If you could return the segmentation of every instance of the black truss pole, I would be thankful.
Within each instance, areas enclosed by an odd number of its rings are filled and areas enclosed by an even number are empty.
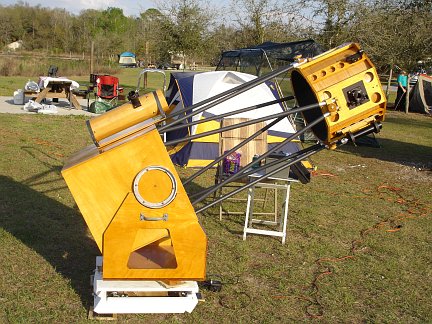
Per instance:
[[[220,183],[216,186],[212,188],[208,193],[207,191],[192,204],[195,204],[203,200],[210,194],[214,192],[226,184],[231,182],[243,176],[247,169],[251,168],[251,166],[261,161],[288,143],[305,132],[330,115],[330,113],[326,113],[309,124],[299,131],[293,134],[289,137],[264,154],[260,156],[257,160],[253,161],[248,164],[241,170],[235,174],[231,177]]]
[[[254,124],[259,122],[268,120],[280,117],[285,117],[291,114],[319,107],[323,104],[318,103],[316,104],[310,105],[293,109],[279,113],[247,121],[234,125],[232,125],[205,132],[198,134],[188,136],[166,142],[165,141],[165,146],[175,145],[179,143],[211,135],[238,128]]]
[[[184,185],[188,184],[191,181],[202,174],[206,171],[211,168],[217,163],[221,161],[230,154],[234,152],[236,150],[255,138],[270,128],[284,118],[285,117],[281,117],[268,124],[263,128],[234,147],[226,152],[222,155],[194,174],[183,182]],[[310,109],[315,108],[315,104],[314,107],[307,108]],[[303,109],[308,106],[304,106],[306,107],[301,107],[301,109]],[[292,113],[296,113],[299,111],[295,111]],[[260,159],[259,158],[258,163],[262,160]],[[291,111],[295,110],[294,108],[293,110],[289,110]],[[275,150],[273,148],[272,152]]]
[[[283,98],[260,104],[251,106],[237,110],[228,112],[223,114],[217,115],[203,119],[192,122],[188,122],[187,124],[183,124],[171,127],[172,128],[165,129],[163,133],[176,130],[195,125],[203,123],[210,121],[219,119],[241,113],[246,112],[253,110],[258,109],[275,104],[290,100],[294,98],[293,96],[289,96]]]
[[[279,117],[279,118],[266,125],[266,126],[256,132],[252,135],[241,142],[226,152],[225,152],[219,157],[197,172],[184,181],[183,184],[185,185],[187,184],[211,168],[216,164],[221,161],[226,157],[258,136],[263,133],[276,124],[280,121],[286,117]]]
[[[196,209],[196,213],[199,213],[233,196],[243,190],[249,188],[253,186],[259,182],[268,178],[280,171],[298,162],[299,162],[305,158],[318,152],[325,148],[325,146],[321,144],[317,144],[315,149],[310,151],[305,154],[286,164],[281,166],[259,178],[223,196],[204,206],[197,210]],[[197,203],[195,202],[192,204],[194,205]]]
[[[244,177],[249,175],[253,173],[258,173],[268,168],[276,165],[290,159],[296,158],[302,154],[309,152],[311,149],[311,147],[308,148],[286,156],[280,158],[280,159],[264,164],[264,165],[253,168],[248,169],[244,168],[241,171],[241,177]],[[202,195],[209,196],[206,194],[213,190],[218,184],[215,184],[214,186],[207,188],[204,192],[200,192],[190,195],[189,198],[193,198],[199,195]],[[233,177],[235,176],[232,176],[226,179],[225,180],[224,185],[226,185],[238,179]],[[257,159],[253,162],[256,163]]]
[[[232,89],[228,90],[210,98],[204,100],[200,102],[184,108],[166,117],[170,118],[178,116],[186,112],[191,111],[191,113],[177,119],[169,123],[164,126],[160,127],[159,131],[163,132],[167,129],[185,120],[190,117],[217,105],[242,93],[253,88],[258,85],[272,79],[278,75],[289,71],[294,68],[294,65],[288,65],[290,66],[283,67],[270,73],[266,75],[252,80],[238,86]],[[200,107],[204,105],[204,107]]]
[[[240,123],[223,127],[213,130],[193,135],[187,136],[177,139],[165,142],[165,146],[168,146],[195,139],[219,133],[226,131],[243,127],[258,123],[264,121],[280,117],[285,117],[289,115],[289,112],[281,112],[281,113],[270,115],[256,119],[250,120]]]

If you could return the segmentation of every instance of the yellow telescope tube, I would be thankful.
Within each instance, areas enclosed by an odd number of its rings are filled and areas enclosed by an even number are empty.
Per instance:
[[[102,140],[140,123],[150,119],[159,115],[163,115],[169,108],[163,93],[161,89],[153,92],[143,95],[138,98],[141,105],[135,109],[132,103],[127,103],[103,114],[87,121],[87,125],[90,133],[95,144],[98,145]]]
[[[330,144],[343,137],[348,133],[355,133],[375,123],[383,121],[386,109],[386,97],[384,93],[376,70],[372,62],[356,43],[348,43],[324,53],[296,67],[291,74],[292,87],[300,107],[325,101],[326,105],[304,112],[303,116],[308,124],[329,111],[330,115],[311,129],[315,135],[326,144]]]

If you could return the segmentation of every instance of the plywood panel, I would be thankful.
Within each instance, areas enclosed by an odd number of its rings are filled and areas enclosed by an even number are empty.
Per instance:
[[[263,122],[258,123],[228,131],[222,132],[221,145],[221,153],[232,148],[261,129],[267,124]],[[240,148],[235,151],[241,154],[240,165],[243,167],[251,162],[254,155],[263,155],[267,150],[267,132],[264,132]],[[235,125],[250,120],[246,118],[227,118],[221,122],[222,127],[226,126]]]
[[[170,171],[176,175],[179,187],[183,188],[174,167],[156,130],[152,130],[141,136],[133,139],[126,143],[101,153],[93,146],[80,151],[70,159],[74,163],[67,163],[63,169],[62,174],[98,246],[102,251],[102,235],[128,192],[132,192],[132,184],[135,177],[143,168],[149,165],[165,165]],[[189,202],[188,196],[182,188],[181,198]],[[189,204],[188,213],[194,215],[193,207]]]
[[[249,137],[261,129],[266,125],[263,121],[258,123],[254,124],[235,129],[222,132],[222,137],[224,138],[245,139]],[[224,127],[234,125],[251,120],[247,118],[226,118],[222,120],[221,127]],[[264,140],[266,136],[266,133],[262,133],[254,139],[259,140]]]
[[[113,279],[128,278],[132,279],[143,278],[154,280],[201,280],[205,279],[206,257],[206,237],[198,222],[187,216],[188,206],[183,199],[177,198],[168,206],[162,210],[151,210],[139,205],[133,195],[129,194],[104,234],[104,270],[103,275],[105,279]],[[154,246],[148,245],[151,250],[143,251],[142,256],[150,257],[148,261],[134,254],[134,247],[142,245],[136,240],[147,239],[139,233],[140,229],[153,230],[159,235],[161,229],[167,229],[169,236],[169,241],[163,241]],[[168,221],[151,221],[145,222],[141,221],[139,215],[140,211],[149,216],[156,217],[164,213],[168,214]],[[151,262],[161,265],[166,265],[156,269],[148,269]],[[166,242],[171,242],[172,249],[167,248]],[[163,250],[160,256],[154,254]],[[129,264],[131,256],[134,262]],[[176,268],[172,268],[175,259]],[[141,258],[142,264],[138,263]]]
[[[202,280],[205,276],[206,252],[207,244],[205,234],[198,222],[197,217],[157,130],[149,129],[147,133],[129,140],[106,151],[98,153],[95,147],[87,148],[76,154],[61,172],[97,244],[101,250],[104,258],[103,279],[154,279],[177,280]],[[138,187],[145,198],[153,203],[164,198],[175,187],[175,195],[172,201],[161,207],[146,207],[139,203],[132,191],[135,177],[144,169],[150,167],[158,167],[167,170],[175,181],[169,181],[163,177],[157,177],[158,171],[149,172],[149,176],[143,176],[139,182]]]

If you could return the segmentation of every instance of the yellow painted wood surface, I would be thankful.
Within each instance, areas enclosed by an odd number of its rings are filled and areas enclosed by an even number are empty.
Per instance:
[[[151,170],[143,174],[138,184],[137,189],[142,197],[142,198],[151,203],[155,203],[163,201],[168,198],[172,190],[172,182],[167,174],[159,170]]]
[[[138,229],[136,233],[134,241],[131,248],[134,251],[139,249],[145,246],[153,243],[157,241],[165,238],[169,238],[169,233],[167,229]]]
[[[184,189],[157,130],[153,127],[144,134],[130,139],[122,144],[100,153],[94,145],[84,149],[71,158],[62,171],[63,176],[104,258],[104,279],[167,279],[172,280],[201,279],[205,278],[205,268],[207,243],[205,234],[198,222],[195,212]],[[163,208],[148,208],[140,204],[132,192],[134,179],[139,172],[149,166],[162,166],[172,174],[177,184],[177,192],[173,201]],[[157,202],[169,195],[172,189],[172,182],[163,174],[156,172],[149,172],[147,178],[145,173],[139,184],[141,193],[147,201]],[[161,218],[165,213],[168,217],[167,221],[142,221],[141,214],[151,218]],[[152,265],[159,268],[147,268]]]
[[[180,198],[184,195],[180,193],[175,200],[165,208],[152,210],[139,205],[133,195],[129,194],[115,216],[104,234],[104,243],[103,250],[104,262],[103,273],[104,279],[111,279],[132,278],[137,279],[142,278],[154,280],[164,279],[177,280],[203,280],[205,276],[206,252],[206,237],[198,222],[194,218],[187,200]],[[161,217],[164,212],[168,214],[168,221],[140,221],[140,211],[150,217]],[[147,238],[152,237],[156,239],[163,234],[163,229],[167,230],[169,237],[161,237],[161,241],[154,245],[152,243],[148,244]],[[147,247],[147,251],[143,251],[139,258],[139,249],[134,248],[140,246]],[[149,232],[146,236],[139,232],[144,229]],[[131,266],[130,260],[135,266]]]
[[[328,143],[336,140],[344,136],[346,132],[355,132],[369,125],[374,121],[378,122],[383,121],[386,109],[386,98],[384,93],[376,70],[373,64],[366,54],[362,53],[358,60],[354,62],[348,62],[347,58],[358,53],[360,49],[359,45],[354,43],[350,43],[327,52],[306,63],[299,65],[292,73],[302,75],[310,88],[310,92],[301,93],[295,93],[301,102],[301,96],[308,95],[315,96],[317,102],[335,99],[338,107],[338,111],[331,111],[331,106],[325,106],[321,107],[322,113],[331,112],[331,116],[327,117],[324,121],[327,133],[317,136]],[[355,107],[349,107],[344,94],[344,89],[357,83],[363,84],[370,100]],[[362,122],[370,117],[374,117],[366,122]],[[294,83],[292,88],[297,89]]]

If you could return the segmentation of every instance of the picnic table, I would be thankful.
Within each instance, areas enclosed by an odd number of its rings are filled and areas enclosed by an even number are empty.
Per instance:
[[[77,82],[64,78],[40,77],[39,82],[39,86],[41,91],[37,93],[31,93],[35,95],[37,94],[35,102],[40,103],[46,98],[53,98],[53,101],[58,101],[59,98],[63,98],[68,100],[76,109],[81,110],[82,108],[76,97],[72,90],[79,88],[79,84]]]

